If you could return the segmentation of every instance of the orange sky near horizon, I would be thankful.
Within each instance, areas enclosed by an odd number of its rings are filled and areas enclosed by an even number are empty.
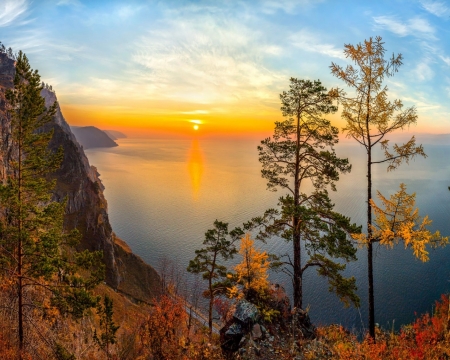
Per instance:
[[[251,113],[246,113],[232,108],[228,111],[222,108],[219,112],[209,111],[178,111],[174,103],[174,110],[168,109],[161,109],[155,112],[147,108],[117,108],[105,106],[67,105],[60,103],[63,115],[70,126],[95,126],[104,130],[116,130],[124,132],[128,137],[188,138],[194,137],[249,138],[264,138],[273,134],[274,122],[284,120],[279,110],[267,107]],[[419,115],[418,124],[406,129],[404,133],[417,134],[421,133],[434,134],[442,133],[442,129],[436,126],[425,117]],[[338,113],[326,117],[341,131],[345,124]],[[198,124],[198,130],[194,129],[194,124]],[[340,138],[344,139],[345,135],[341,133]],[[402,134],[399,130],[396,134]]]

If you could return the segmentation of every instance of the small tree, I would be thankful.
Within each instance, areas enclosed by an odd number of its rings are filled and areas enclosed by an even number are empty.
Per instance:
[[[116,344],[116,333],[120,326],[116,326],[113,320],[113,301],[108,295],[104,295],[104,306],[100,302],[97,307],[97,313],[100,317],[100,337],[95,329],[93,339],[98,346],[105,352],[108,359],[112,358],[111,357],[110,350],[110,345]]]
[[[195,251],[196,257],[190,261],[187,271],[197,274],[202,274],[203,278],[208,281],[208,287],[204,294],[205,298],[209,298],[208,319],[209,332],[212,333],[212,314],[214,299],[217,293],[225,291],[222,281],[226,279],[227,269],[223,262],[233,257],[237,251],[234,243],[243,233],[241,229],[237,228],[228,233],[228,223],[221,222],[217,220],[214,223],[214,228],[209,230],[205,234],[205,239],[203,243],[206,247]]]
[[[59,168],[63,153],[61,149],[54,154],[47,148],[53,132],[44,132],[42,127],[51,120],[55,113],[57,103],[46,110],[44,100],[40,95],[42,88],[38,72],[31,69],[26,56],[20,51],[17,57],[13,89],[6,92],[6,108],[10,123],[10,135],[7,139],[10,150],[7,157],[10,169],[5,183],[0,185],[0,196],[2,211],[0,218],[0,263],[7,277],[13,284],[16,290],[14,310],[17,314],[17,328],[20,352],[24,349],[26,317],[32,313],[26,309],[40,309],[44,311],[56,306],[61,312],[70,313],[76,317],[82,316],[85,309],[96,305],[97,299],[88,291],[103,279],[104,267],[101,263],[102,256],[101,252],[91,252],[76,253],[71,247],[77,243],[79,236],[76,230],[68,233],[63,230],[65,203],[51,202],[51,192],[55,185],[55,181],[49,181],[47,175]],[[38,289],[49,294],[50,301],[38,302],[32,289]],[[85,269],[87,277],[81,277],[76,271],[81,267]]]
[[[294,289],[294,306],[302,308],[303,294],[302,280],[304,272],[309,268],[317,268],[319,274],[329,279],[330,290],[335,292],[346,303],[351,302],[358,306],[359,300],[355,292],[356,288],[354,277],[345,278],[340,274],[346,265],[336,262],[331,258],[342,259],[346,261],[356,260],[356,251],[348,234],[361,231],[356,225],[350,223],[350,219],[333,211],[333,205],[326,189],[329,185],[333,191],[340,173],[350,172],[351,168],[347,159],[338,158],[335,153],[334,146],[338,141],[338,129],[321,116],[337,111],[337,107],[333,105],[332,100],[319,80],[313,81],[290,78],[290,90],[279,95],[282,103],[281,110],[286,119],[275,123],[274,138],[265,138],[259,147],[259,160],[262,164],[262,177],[268,180],[268,189],[274,191],[278,189],[286,190],[288,194],[279,199],[279,209],[268,209],[262,217],[256,217],[244,227],[248,229],[263,227],[257,238],[264,240],[275,235],[293,243],[293,257],[283,263],[293,268],[283,270],[291,276]],[[302,242],[309,257],[306,263],[302,266]]]
[[[269,289],[268,274],[268,270],[270,266],[269,255],[264,251],[257,250],[254,246],[254,240],[250,239],[250,234],[247,233],[241,240],[241,244],[239,253],[242,257],[242,261],[234,267],[236,274],[236,280],[238,284],[242,284],[245,297],[250,301],[254,298],[258,297],[259,294],[264,294]],[[231,296],[233,297],[237,296],[238,290],[235,285],[230,291]]]
[[[172,358],[177,359],[180,357],[182,350],[180,343],[180,339],[183,335],[185,322],[187,315],[181,299],[171,297],[167,295],[163,295],[154,306],[151,313],[143,324],[140,330],[140,337],[142,342],[154,359],[161,360]]]
[[[414,107],[403,109],[403,103],[399,100],[389,101],[387,95],[388,87],[383,85],[384,78],[393,76],[402,64],[402,54],[386,59],[384,58],[385,50],[382,38],[378,36],[375,39],[371,38],[355,46],[346,43],[344,51],[345,56],[351,60],[354,65],[348,65],[345,69],[335,63],[331,65],[332,74],[346,83],[354,92],[354,97],[348,97],[344,91],[335,89],[333,93],[343,105],[342,118],[346,120],[347,124],[343,130],[347,132],[347,137],[351,137],[358,143],[364,147],[367,155],[367,228],[368,268],[369,316],[369,332],[371,337],[375,338],[375,317],[373,267],[372,204],[372,164],[388,163],[387,171],[396,169],[403,161],[407,163],[417,155],[426,156],[421,145],[417,145],[414,135],[409,141],[402,145],[394,144],[391,151],[386,135],[396,130],[404,129],[417,122],[417,113]],[[373,156],[373,149],[378,143],[384,151],[384,157],[376,160]]]

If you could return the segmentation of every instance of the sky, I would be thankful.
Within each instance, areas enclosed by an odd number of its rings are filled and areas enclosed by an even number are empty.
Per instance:
[[[390,98],[402,100],[406,106],[416,106],[419,116],[418,123],[411,131],[430,133],[450,133],[450,1],[446,0],[339,0],[191,0],[139,0],[1,0],[0,5],[0,41],[15,52],[21,50],[26,53],[33,69],[38,69],[43,81],[50,84],[56,92],[63,114],[70,125],[80,126],[93,125],[103,129],[121,130],[132,136],[190,136],[194,133],[206,136],[265,136],[271,134],[275,121],[281,120],[279,93],[289,88],[289,78],[320,79],[325,87],[346,87],[341,81],[331,75],[329,67],[332,62],[345,66],[351,62],[343,55],[344,44],[356,44],[378,35],[383,38],[387,55],[402,53],[404,60],[399,72],[387,81]],[[337,127],[345,126],[338,113],[330,118]]]

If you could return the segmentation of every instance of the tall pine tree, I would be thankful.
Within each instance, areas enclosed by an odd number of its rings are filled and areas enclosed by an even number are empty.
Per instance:
[[[273,137],[264,139],[259,147],[259,160],[262,165],[262,177],[267,180],[268,189],[274,191],[280,189],[288,193],[279,199],[279,209],[268,209],[263,216],[255,218],[244,226],[247,230],[256,227],[264,228],[257,237],[263,240],[273,236],[279,236],[293,244],[293,252],[285,263],[288,267],[283,270],[291,276],[294,290],[294,306],[302,308],[303,302],[303,274],[310,268],[316,268],[319,274],[329,280],[330,290],[334,292],[347,304],[351,302],[358,306],[359,300],[355,292],[356,288],[355,279],[343,277],[341,273],[347,266],[336,259],[347,261],[356,260],[356,250],[348,234],[361,231],[356,225],[350,223],[350,219],[334,211],[334,206],[328,195],[327,186],[335,191],[335,183],[339,178],[340,173],[350,172],[351,166],[346,159],[342,159],[336,156],[334,146],[338,141],[338,129],[321,116],[337,111],[337,107],[333,105],[332,100],[319,80],[315,81],[290,78],[290,90],[280,93],[284,121],[275,122],[275,129]],[[303,247],[306,253],[302,255]]]
[[[14,88],[6,92],[6,108],[10,123],[10,135],[6,137],[7,145],[10,150],[9,157],[9,170],[6,181],[0,185],[0,197],[2,212],[0,219],[0,262],[4,270],[3,274],[11,282],[14,289],[13,311],[17,314],[17,328],[18,344],[21,352],[26,345],[27,332],[31,330],[27,320],[32,316],[30,309],[46,311],[55,307],[65,313],[70,313],[77,317],[82,316],[86,308],[95,306],[98,300],[88,291],[102,280],[105,267],[101,264],[102,254],[86,252],[78,253],[73,249],[79,238],[77,231],[66,232],[63,228],[65,204],[51,201],[51,193],[55,186],[55,181],[48,180],[48,175],[59,168],[63,155],[62,148],[56,152],[49,151],[48,144],[52,137],[52,132],[43,132],[43,126],[51,121],[56,111],[57,102],[47,109],[44,100],[41,96],[42,85],[37,70],[32,70],[25,54],[19,52],[16,63],[14,82]],[[84,278],[78,275],[79,268],[83,268]]]

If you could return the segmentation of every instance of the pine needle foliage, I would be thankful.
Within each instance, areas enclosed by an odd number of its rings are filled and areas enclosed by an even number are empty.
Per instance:
[[[114,311],[113,310],[113,300],[109,296],[105,295],[103,300],[103,306],[100,302],[97,307],[97,313],[100,317],[100,333],[94,332],[94,342],[105,352],[107,359],[111,358],[110,346],[115,344],[117,340],[116,337],[116,333],[120,326],[115,325],[113,318]]]
[[[310,81],[291,78],[289,88],[280,95],[284,120],[275,122],[274,136],[264,139],[258,147],[262,178],[266,178],[268,189],[272,191],[282,190],[288,193],[279,198],[278,208],[267,209],[263,216],[254,218],[244,226],[246,230],[260,229],[257,239],[264,240],[276,236],[280,237],[293,244],[292,256],[288,254],[288,260],[277,264],[286,265],[283,269],[292,279],[294,291],[294,306],[302,308],[303,294],[302,280],[304,272],[309,268],[316,268],[319,275],[326,277],[330,285],[330,290],[336,292],[344,303],[358,306],[359,300],[356,294],[356,283],[354,277],[346,278],[341,274],[345,267],[345,262],[356,260],[356,249],[349,234],[359,232],[361,228],[350,222],[350,219],[334,211],[334,206],[329,197],[327,187],[335,191],[340,174],[349,172],[352,168],[347,159],[338,158],[333,147],[338,143],[338,129],[322,116],[338,111],[332,99],[319,80]],[[302,250],[308,254],[306,263],[302,264]]]
[[[41,96],[41,81],[37,70],[32,70],[25,54],[19,52],[16,62],[14,88],[6,91],[6,105],[7,115],[10,121],[10,135],[5,138],[7,148],[11,150],[6,155],[9,167],[6,180],[0,187],[1,214],[0,219],[0,264],[5,281],[9,281],[14,289],[15,298],[11,306],[17,315],[17,326],[19,349],[23,350],[26,343],[26,334],[31,328],[25,329],[30,309],[40,309],[44,315],[53,308],[57,308],[63,313],[69,313],[76,317],[82,316],[85,310],[96,305],[97,299],[89,291],[103,279],[104,268],[101,262],[102,256],[101,252],[91,252],[76,253],[73,247],[80,239],[77,230],[67,232],[63,229],[64,221],[65,202],[58,203],[51,200],[56,181],[49,180],[49,175],[60,167],[63,156],[62,147],[54,153],[47,147],[54,133],[43,131],[43,127],[51,121],[57,109],[56,101],[49,109],[45,108],[45,101]],[[45,300],[40,302],[33,298],[33,288],[48,294]],[[79,271],[82,267],[84,276],[80,276]]]
[[[225,292],[227,287],[227,268],[223,262],[230,259],[237,253],[235,242],[243,235],[243,231],[239,227],[229,232],[227,223],[216,220],[213,229],[209,229],[205,234],[205,239],[203,242],[204,247],[195,251],[196,257],[190,261],[186,271],[196,274],[202,274],[204,280],[208,282],[207,290],[204,293],[204,297],[209,298],[208,317],[208,325],[210,334],[212,334],[212,315],[214,300],[217,294]]]

